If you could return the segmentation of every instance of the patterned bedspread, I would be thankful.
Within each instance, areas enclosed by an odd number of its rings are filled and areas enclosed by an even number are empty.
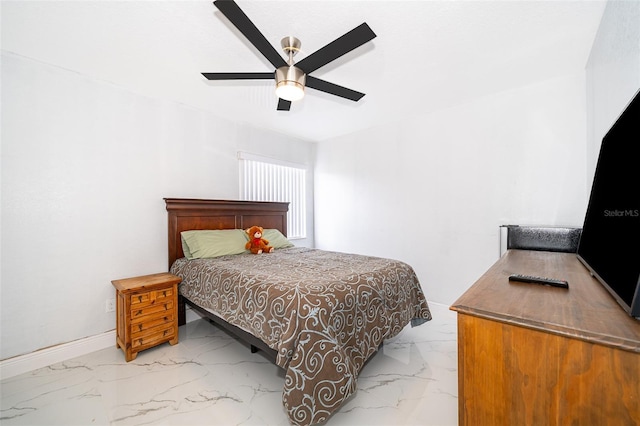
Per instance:
[[[356,389],[356,379],[366,360],[375,353],[383,340],[395,336],[409,323],[419,325],[432,318],[421,287],[413,269],[405,263],[388,259],[303,248],[289,248],[262,255],[242,254],[211,259],[177,260],[170,271],[181,277],[180,291],[183,296],[227,321],[253,334],[278,353],[276,363],[286,371],[282,401],[292,424],[307,425],[325,421]]]

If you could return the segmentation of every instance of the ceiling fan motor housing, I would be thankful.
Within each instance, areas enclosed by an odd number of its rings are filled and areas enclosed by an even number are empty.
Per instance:
[[[292,101],[300,99],[304,94],[304,89],[306,81],[306,75],[301,69],[294,66],[282,66],[284,67],[277,68],[275,72],[276,88],[276,93],[281,93],[280,97]],[[291,92],[291,95],[287,95],[287,92]]]

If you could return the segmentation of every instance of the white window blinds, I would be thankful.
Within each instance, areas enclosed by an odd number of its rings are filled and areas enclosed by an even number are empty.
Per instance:
[[[306,171],[304,166],[300,166],[243,153],[239,153],[240,167],[240,196],[243,200],[258,201],[267,201],[290,202],[287,218],[287,237],[291,239],[300,238],[306,238]]]

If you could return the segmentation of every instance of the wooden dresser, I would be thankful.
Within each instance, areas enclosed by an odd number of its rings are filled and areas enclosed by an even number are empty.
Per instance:
[[[574,254],[537,251],[510,250],[451,306],[458,314],[459,425],[640,425],[640,321],[629,316],[597,280],[593,278]],[[522,283],[509,283],[509,274],[532,275],[569,280],[569,289]]]
[[[177,301],[178,295],[177,286],[182,279],[168,272],[111,281],[116,290],[116,305],[117,311],[116,322],[116,343],[124,352],[126,361],[130,361],[136,358],[138,352],[168,341],[172,345],[178,343],[178,328]]]

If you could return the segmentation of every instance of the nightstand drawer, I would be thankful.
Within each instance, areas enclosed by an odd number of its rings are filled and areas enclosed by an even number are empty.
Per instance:
[[[139,318],[135,321],[131,321],[131,329],[132,333],[141,332],[158,326],[164,324],[171,323],[173,324],[175,320],[175,312],[172,310],[165,313],[159,313],[152,315],[144,317]]]
[[[159,304],[152,304],[143,306],[135,307],[132,306],[131,313],[131,321],[136,323],[136,319],[149,315],[159,313],[163,313],[171,310],[172,312],[174,309],[174,305],[173,301],[169,301]]]
[[[131,337],[131,344],[132,350],[142,346],[150,345],[154,345],[159,342],[163,342],[173,337],[176,333],[175,327],[172,323],[171,325],[160,327],[140,333],[133,333]]]
[[[164,300],[172,300],[174,292],[172,288],[163,289],[155,291],[151,291],[143,293],[138,293],[131,295],[131,303],[132,307],[137,307],[150,304],[161,302]]]

